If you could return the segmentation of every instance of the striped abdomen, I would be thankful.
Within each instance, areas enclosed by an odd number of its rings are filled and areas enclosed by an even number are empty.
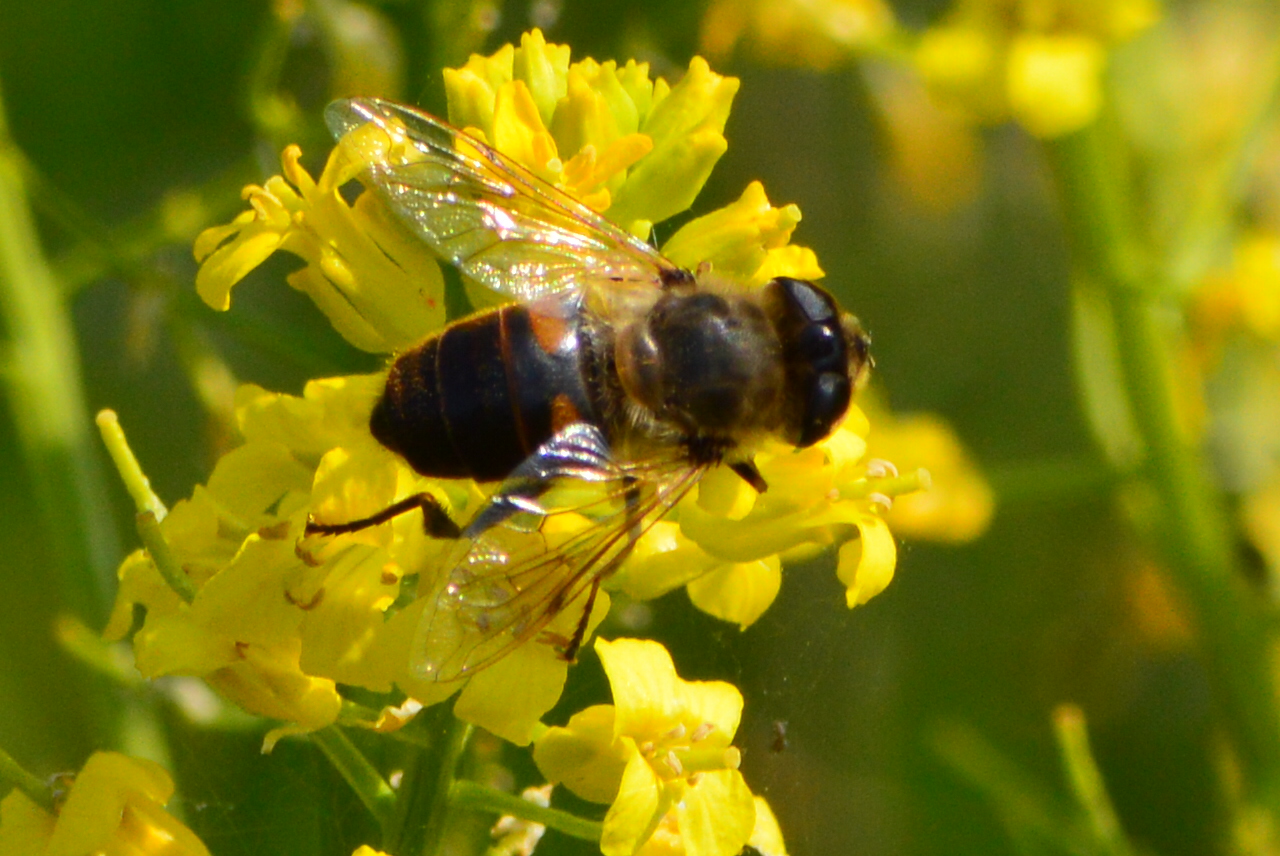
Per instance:
[[[501,479],[565,424],[582,419],[592,419],[594,409],[583,382],[576,326],[573,322],[533,315],[522,305],[508,305],[456,322],[396,359],[389,373],[386,387],[371,416],[370,427],[374,437],[424,475],[449,478],[466,477],[484,481]]]

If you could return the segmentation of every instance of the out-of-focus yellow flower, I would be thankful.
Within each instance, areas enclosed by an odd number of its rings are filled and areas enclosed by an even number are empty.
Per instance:
[[[1128,563],[1121,580],[1127,604],[1130,624],[1139,635],[1143,644],[1153,650],[1176,652],[1188,650],[1194,641],[1195,633],[1186,609],[1179,601],[1179,595],[1161,569],[1144,558],[1136,562]]]
[[[1234,249],[1231,268],[1211,275],[1193,296],[1191,311],[1202,347],[1217,349],[1233,330],[1243,330],[1265,341],[1280,342],[1280,235],[1268,232],[1253,232],[1241,238]]]
[[[1156,0],[1126,0],[1117,3],[1028,0],[971,0],[958,4],[945,21],[923,33],[916,47],[915,64],[925,82],[940,99],[978,122],[1017,121],[1033,134],[1050,139],[1084,128],[1094,120],[1102,103],[1102,76],[1108,49],[1146,29],[1158,19],[1160,11]]]
[[[534,759],[549,782],[561,783],[586,800],[612,804],[604,820],[601,848],[605,856],[634,856],[670,815],[685,852],[702,856],[732,856],[742,849],[756,828],[756,803],[737,768],[741,755],[731,743],[739,723],[743,698],[734,686],[721,682],[685,682],[678,677],[667,651],[657,642],[623,639],[612,642],[597,639],[596,648],[612,687],[614,704],[591,707],[572,717],[567,726],[550,728],[535,742]]]
[[[1280,592],[1280,451],[1280,234],[1258,230],[1239,238],[1228,267],[1211,273],[1190,297],[1192,371],[1187,373],[1203,382],[1202,401],[1207,410],[1207,438],[1219,477],[1229,491],[1240,496],[1240,525],[1267,565],[1272,593]]]
[[[728,57],[742,43],[755,58],[777,65],[801,66],[824,70],[849,61],[857,52],[879,44],[893,32],[895,23],[891,8],[881,0],[715,0],[707,9],[700,28],[700,47],[704,53],[714,58]]]
[[[963,543],[979,537],[986,531],[995,510],[994,493],[950,426],[937,416],[930,414],[895,415],[878,406],[869,405],[876,430],[868,437],[868,456],[887,468],[889,462],[908,470],[923,469],[929,473],[929,489],[897,496],[885,517],[894,532],[903,537],[950,543]]]
[[[153,762],[132,758],[113,752],[98,752],[88,759],[55,815],[46,812],[16,788],[0,802],[0,856],[82,856],[89,853],[104,856],[208,856],[209,851],[190,829],[163,810],[175,789],[169,774]]]
[[[390,856],[390,854],[386,854],[367,845],[361,845],[351,856]]]
[[[1092,38],[1077,36],[1019,35],[1010,45],[1008,59],[1007,95],[1010,114],[1033,135],[1045,138],[1057,137],[1085,127],[1097,116],[1102,103],[1101,80],[1105,57],[1102,45]]]
[[[981,160],[976,129],[956,115],[955,111],[943,109],[929,94],[918,77],[902,67],[879,64],[865,70],[869,91],[876,100],[884,123],[892,173],[897,182],[909,192],[910,198],[932,211],[948,211],[973,198],[979,189]]]

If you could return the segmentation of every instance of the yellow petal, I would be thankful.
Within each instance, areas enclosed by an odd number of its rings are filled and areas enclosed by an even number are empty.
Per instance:
[[[663,252],[678,264],[691,267],[705,261],[711,263],[713,270],[744,279],[751,279],[767,259],[767,249],[784,246],[802,217],[797,206],[792,205],[776,208],[771,205],[760,182],[753,180],[734,203],[688,222],[664,244]]]
[[[301,397],[271,392],[252,384],[241,385],[236,394],[236,414],[239,427],[246,440],[270,441],[287,446],[296,457],[318,458],[335,447],[348,446],[369,438],[368,421],[374,402],[385,390],[386,376],[381,372],[376,374],[309,380]]]
[[[779,557],[775,555],[755,562],[720,565],[689,583],[687,589],[691,601],[703,612],[726,621],[738,624],[740,630],[744,630],[758,619],[775,600],[781,584],[781,563]]]
[[[816,253],[810,248],[794,245],[789,245],[768,250],[763,261],[749,280],[754,284],[762,285],[779,276],[812,281],[824,278],[825,273],[817,261]]]
[[[557,163],[552,171],[551,162],[559,157],[555,141],[547,130],[529,91],[523,81],[516,80],[499,89],[495,106],[492,143],[497,149],[547,180],[554,181],[561,165]]]
[[[533,759],[547,781],[563,785],[581,798],[598,803],[612,803],[616,797],[628,760],[635,752],[635,743],[628,738],[614,739],[614,707],[610,705],[595,705],[575,714],[564,727],[552,727],[536,740]]]
[[[718,559],[709,555],[681,533],[677,523],[670,521],[660,521],[642,535],[620,571],[610,583],[632,597],[641,600],[653,599],[701,577],[721,563]]]
[[[778,822],[766,800],[760,796],[755,796],[755,824],[748,843],[764,856],[787,856],[787,852]]]
[[[322,588],[307,601],[300,634],[303,649],[299,665],[305,673],[328,678],[340,683],[380,692],[391,692],[393,679],[370,661],[376,640],[385,623],[384,612],[394,603],[399,591],[400,571],[390,560],[385,550],[365,545],[355,545],[345,551],[336,562],[327,563]]]
[[[513,77],[525,84],[532,100],[537,107],[543,126],[550,126],[557,104],[566,93],[566,77],[569,67],[571,51],[570,46],[547,43],[541,31],[536,28],[522,34],[520,47],[514,51]]]
[[[596,639],[595,648],[610,682],[616,710],[615,735],[647,736],[675,725],[680,713],[680,682],[668,652],[660,643],[651,640],[621,639],[613,641]]]
[[[144,550],[136,550],[123,561],[117,573],[119,584],[111,616],[102,637],[108,641],[117,641],[123,638],[133,626],[135,605],[142,605],[150,612],[165,614],[177,609],[182,600],[166,582]]]
[[[0,802],[0,856],[39,856],[46,853],[47,844],[55,829],[56,818],[39,807],[17,788],[13,788]]]
[[[303,674],[298,666],[299,646],[294,645],[271,650],[252,645],[241,649],[242,660],[205,677],[213,688],[246,710],[262,716],[294,723],[296,731],[317,730],[335,722],[343,702],[333,681]]]
[[[865,603],[885,589],[892,579],[896,562],[896,544],[887,524],[879,516],[866,515],[859,523],[860,538],[847,543],[840,548],[838,560],[837,576],[846,587],[847,606],[851,608]]]
[[[755,801],[741,774],[736,770],[721,770],[701,774],[689,786],[676,806],[681,836],[688,856],[736,856],[747,842],[755,825]]]
[[[252,224],[243,229],[238,236],[203,259],[196,277],[196,291],[207,305],[218,311],[226,311],[230,306],[230,293],[233,286],[280,248],[283,240],[282,233]]]
[[[603,856],[631,856],[648,838],[661,820],[672,800],[651,767],[639,752],[634,752],[627,763],[616,798],[605,817],[600,845]]]
[[[709,745],[727,746],[738,726],[742,707],[742,697],[736,688],[724,682],[685,682],[678,677],[668,651],[659,643],[651,640],[619,639],[612,642],[598,638],[595,645],[611,685],[616,710],[615,735],[632,737],[638,740],[651,739],[680,725],[693,729],[705,725],[713,726]]]
[[[541,719],[558,701],[566,679],[568,665],[551,647],[534,642],[523,644],[469,679],[454,706],[454,716],[483,728],[508,741],[522,746],[530,743]]]
[[[474,54],[461,69],[445,69],[443,74],[448,105],[448,115],[451,123],[460,128],[476,127],[482,131],[491,140],[494,98],[498,89],[513,79],[514,45],[504,44],[490,58]]]

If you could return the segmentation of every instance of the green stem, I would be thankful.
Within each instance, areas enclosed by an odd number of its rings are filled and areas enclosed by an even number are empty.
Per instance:
[[[599,843],[603,832],[603,823],[588,820],[560,810],[541,806],[517,796],[488,788],[471,781],[460,780],[453,782],[449,797],[451,805],[466,810],[483,811],[501,815],[509,815],[547,827],[580,839]]]
[[[393,821],[396,803],[395,792],[377,770],[350,740],[339,727],[331,725],[310,735],[310,739],[320,748],[351,787],[385,832]]]
[[[197,593],[197,589],[183,570],[166,539],[154,514],[149,511],[141,511],[135,519],[140,537],[155,566],[171,589],[181,597],[185,603],[192,603]]]
[[[37,777],[27,771],[4,750],[0,748],[0,784],[9,785],[15,787],[44,810],[52,812],[54,808],[53,797],[49,787]]]
[[[1036,842],[1043,845],[1027,852],[1043,849],[1047,852],[1089,852],[1088,842],[1072,820],[1070,812],[1056,796],[1007,757],[976,731],[961,723],[939,723],[929,730],[928,739],[933,749],[948,766],[986,796],[991,806],[998,812],[1010,835],[1016,839]]]
[[[1133,850],[1122,829],[1090,747],[1085,718],[1080,708],[1074,705],[1061,705],[1054,712],[1055,730],[1071,790],[1087,819],[1098,845],[1096,852],[1110,856],[1132,856]]]
[[[103,441],[122,481],[132,498],[139,513],[150,512],[156,520],[162,520],[167,514],[167,508],[154,492],[148,479],[131,449],[115,412],[110,410],[101,410],[95,420]]]
[[[104,442],[121,478],[137,507],[136,525],[141,539],[157,569],[168,584],[186,603],[193,603],[197,590],[178,562],[160,527],[160,522],[167,514],[167,509],[152,489],[149,481],[132,451],[113,411],[102,410],[96,420]]]
[[[1264,612],[1239,573],[1221,500],[1207,477],[1205,463],[1181,429],[1176,403],[1174,354],[1160,316],[1166,283],[1155,281],[1138,238],[1137,219],[1120,156],[1120,142],[1109,125],[1102,121],[1087,130],[1049,144],[1081,274],[1105,291],[1115,330],[1119,374],[1146,454],[1141,473],[1158,497],[1161,511],[1158,533],[1165,563],[1195,619],[1216,692],[1256,796],[1269,799],[1280,792],[1280,717]]]
[[[98,627],[106,617],[120,551],[100,467],[88,427],[90,423],[79,366],[78,350],[70,314],[42,251],[27,200],[20,155],[7,134],[0,103],[0,311],[7,334],[7,369],[3,375],[24,458],[29,468],[37,501],[68,607]]]
[[[450,818],[450,793],[456,777],[458,763],[469,740],[473,729],[471,725],[455,719],[441,748],[436,779],[425,827],[425,838],[420,853],[424,856],[438,856],[443,850],[446,829]]]

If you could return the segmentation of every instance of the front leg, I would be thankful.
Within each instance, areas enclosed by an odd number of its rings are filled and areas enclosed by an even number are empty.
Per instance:
[[[729,465],[730,469],[738,475],[758,493],[765,493],[769,486],[752,460],[733,462]]]

